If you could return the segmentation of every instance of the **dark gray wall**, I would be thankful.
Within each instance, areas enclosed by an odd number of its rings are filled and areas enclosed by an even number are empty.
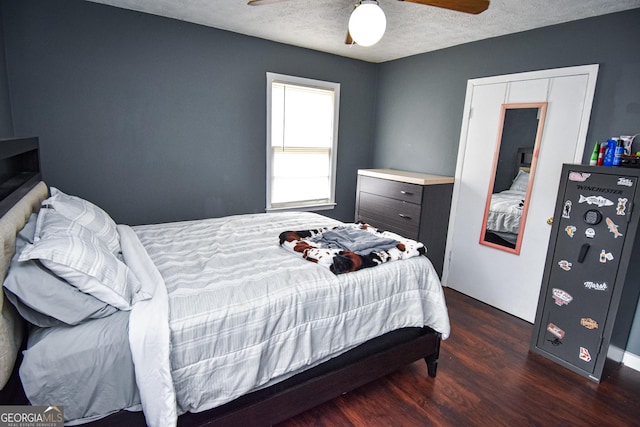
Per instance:
[[[420,172],[453,175],[455,170],[467,79],[520,72],[598,63],[600,66],[584,157],[587,162],[594,143],[612,136],[640,133],[640,20],[640,8],[629,11],[588,19],[468,44],[382,64],[380,68],[375,136],[374,167],[389,167]],[[640,356],[640,310],[637,309],[631,338],[627,350]]]
[[[78,0],[2,0],[6,52],[16,134],[40,137],[42,170],[46,182],[63,190],[86,197],[104,207],[119,222],[138,224],[265,211],[266,72],[269,71],[341,83],[341,96],[337,175],[337,209],[323,212],[342,220],[353,220],[356,169],[371,166],[374,110],[377,69],[376,65],[178,21]]]
[[[472,43],[382,64],[380,70],[374,158],[375,167],[390,167],[414,171],[454,175],[455,169],[467,80],[475,78],[513,73],[596,63],[600,65],[584,159],[589,157],[596,140],[604,140],[613,135],[622,135],[640,132],[640,17],[640,8],[635,10],[592,18]]]
[[[4,43],[0,43],[0,138],[14,137],[10,102],[9,89],[6,71],[6,65]],[[4,33],[2,23],[2,12],[0,8],[0,40],[4,40]]]

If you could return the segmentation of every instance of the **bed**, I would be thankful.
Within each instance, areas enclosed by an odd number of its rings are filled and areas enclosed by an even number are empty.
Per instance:
[[[530,174],[533,150],[533,148],[521,147],[518,148],[512,182],[508,189],[491,194],[486,221],[486,225],[487,235],[491,234],[504,241],[509,245],[515,246],[518,236],[522,214],[525,203]],[[491,240],[491,236],[484,237]]]
[[[122,425],[270,425],[283,420],[424,357],[429,375],[435,377],[441,339],[449,335],[449,323],[442,290],[435,270],[424,255],[339,275],[291,254],[277,243],[281,231],[315,229],[340,225],[336,220],[310,213],[258,214],[132,227],[111,224],[99,208],[89,202],[64,193],[41,182],[38,170],[33,172],[5,197],[0,225],[4,246],[2,275],[6,277],[0,332],[3,363],[1,404],[63,405],[67,424]],[[50,307],[15,295],[32,291],[32,280],[14,278],[27,262],[55,277],[42,280],[61,288],[53,314]],[[79,295],[93,300],[77,303],[82,310],[60,309]],[[85,264],[75,260],[79,247]],[[20,284],[29,283],[28,291],[21,290]]]
[[[497,193],[492,194],[487,219],[486,227],[488,232],[491,232],[514,245],[516,241],[520,227],[520,222],[525,199],[526,191],[510,189]]]

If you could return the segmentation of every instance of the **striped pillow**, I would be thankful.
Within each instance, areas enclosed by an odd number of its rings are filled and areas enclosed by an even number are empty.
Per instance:
[[[55,187],[51,187],[51,192],[52,196],[42,202],[42,206],[51,208],[71,221],[76,222],[94,232],[107,246],[111,252],[116,253],[120,251],[119,235],[117,231],[115,222],[106,212],[99,207],[88,201],[78,197],[65,194]],[[36,236],[39,236],[45,226],[39,221],[36,227]]]
[[[88,229],[59,215],[52,216],[50,212],[43,216],[50,218],[45,223],[49,226],[42,231],[39,239],[25,246],[19,257],[19,262],[37,258],[46,267],[59,277],[80,290],[104,302],[122,310],[130,310],[132,305],[136,302],[151,297],[140,290],[140,283],[128,266],[119,260],[100,238]]]

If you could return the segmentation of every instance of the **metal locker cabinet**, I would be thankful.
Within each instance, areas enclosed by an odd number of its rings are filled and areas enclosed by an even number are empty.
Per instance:
[[[620,363],[625,351],[640,292],[640,248],[638,226],[640,215],[640,191],[636,190],[640,182],[640,169],[600,167],[564,164],[563,166],[533,333],[530,346],[532,350],[596,382],[600,381],[606,368]]]

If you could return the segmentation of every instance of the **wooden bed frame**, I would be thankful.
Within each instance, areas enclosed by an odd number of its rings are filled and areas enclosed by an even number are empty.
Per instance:
[[[339,356],[277,384],[248,394],[217,408],[198,413],[188,413],[179,417],[178,426],[203,426],[272,425],[285,420],[374,380],[389,374],[402,367],[421,359],[426,361],[428,375],[435,378],[441,339],[441,334],[425,326],[425,328],[406,328],[394,331],[369,341]],[[0,218],[40,181],[37,138],[24,139],[0,140],[0,191],[3,198],[0,202]],[[28,404],[18,374],[18,368],[21,360],[20,351],[8,382],[0,392],[0,405],[13,405]],[[121,411],[86,425],[91,426],[137,425],[144,426],[145,422],[142,412]]]

